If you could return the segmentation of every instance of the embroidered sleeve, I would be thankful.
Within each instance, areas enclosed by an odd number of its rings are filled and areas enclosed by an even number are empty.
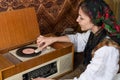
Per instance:
[[[81,74],[79,78],[74,78],[74,80],[113,80],[113,78],[116,74],[117,73],[119,68],[118,64],[119,58],[119,53],[118,49],[115,48],[110,46],[104,46],[102,47],[95,52],[95,54],[90,63],[87,67],[85,71]]]
[[[87,33],[77,33],[74,35],[68,35],[68,36],[73,44],[74,44],[75,48],[75,51],[78,52],[83,52],[84,49],[89,37],[90,33],[90,31],[85,32]]]

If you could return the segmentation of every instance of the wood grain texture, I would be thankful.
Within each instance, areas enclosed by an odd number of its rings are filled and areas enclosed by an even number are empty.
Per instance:
[[[36,40],[36,39],[39,35],[40,34],[39,29],[39,28],[38,24],[37,19],[34,8],[27,8],[25,9],[21,9],[13,11],[3,12],[0,13],[0,35],[2,35],[0,39],[0,50],[7,49],[19,46],[26,43],[30,42],[34,40]],[[31,14],[28,14],[29,13]]]

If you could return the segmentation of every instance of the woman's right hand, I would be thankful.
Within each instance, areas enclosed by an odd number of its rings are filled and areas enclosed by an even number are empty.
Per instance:
[[[39,49],[42,50],[53,43],[57,41],[57,39],[56,41],[57,37],[45,37],[40,35],[37,39],[37,44]]]

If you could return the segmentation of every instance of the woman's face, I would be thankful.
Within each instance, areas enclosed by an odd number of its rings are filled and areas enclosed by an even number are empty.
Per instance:
[[[80,26],[82,31],[91,30],[93,27],[93,23],[91,21],[90,17],[83,12],[81,8],[79,10],[79,14],[77,19],[76,20]]]

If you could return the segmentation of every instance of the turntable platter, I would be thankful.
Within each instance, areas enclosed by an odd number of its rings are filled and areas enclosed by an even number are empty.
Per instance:
[[[29,46],[27,47],[23,47],[17,50],[16,53],[18,56],[25,57],[31,57],[36,56],[42,53],[40,52],[42,51],[35,53],[35,49],[37,49],[37,47]]]
[[[22,52],[22,53],[27,54],[31,54],[35,52],[35,50],[30,48],[26,49],[25,48]]]

